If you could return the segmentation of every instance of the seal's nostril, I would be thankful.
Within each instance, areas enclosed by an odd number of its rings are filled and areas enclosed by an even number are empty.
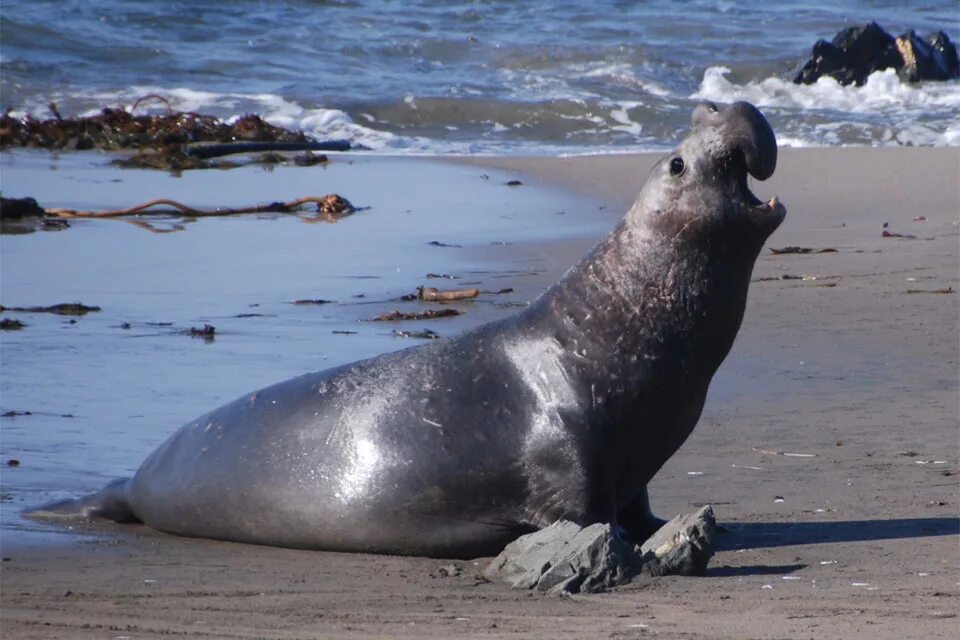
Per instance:
[[[716,104],[712,102],[707,102],[707,107],[710,111],[715,113],[719,110]]]

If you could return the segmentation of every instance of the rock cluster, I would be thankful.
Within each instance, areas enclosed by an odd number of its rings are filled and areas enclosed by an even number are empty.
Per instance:
[[[594,524],[583,528],[571,521],[559,521],[550,526],[519,538],[504,549],[484,571],[485,578],[504,581],[515,588],[530,589],[554,594],[598,592],[630,582],[639,575],[655,576],[668,575],[702,575],[714,551],[715,521],[712,508],[707,506],[694,513],[675,517],[641,545],[635,545],[626,538],[623,531],[608,524]]]
[[[864,26],[843,29],[831,41],[819,40],[813,47],[810,57],[800,68],[793,79],[796,84],[812,84],[823,76],[831,76],[843,85],[863,85],[872,72],[890,68],[895,69],[899,77],[906,82],[915,82],[925,80],[948,80],[960,77],[960,62],[956,46],[950,40],[946,33],[940,31],[921,38],[912,29],[897,37],[892,36],[876,23],[872,22]]]

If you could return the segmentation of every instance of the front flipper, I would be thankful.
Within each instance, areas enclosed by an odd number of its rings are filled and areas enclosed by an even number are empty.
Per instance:
[[[668,521],[655,517],[650,508],[648,494],[646,486],[624,509],[618,512],[617,523],[626,530],[635,543],[642,543]]]

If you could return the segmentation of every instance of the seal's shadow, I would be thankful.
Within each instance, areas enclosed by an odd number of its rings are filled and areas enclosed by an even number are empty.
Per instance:
[[[886,519],[827,522],[803,522],[787,523],[773,522],[722,524],[726,530],[717,535],[715,550],[719,551],[839,542],[853,542],[954,535],[960,534],[960,517],[933,517],[926,518]]]

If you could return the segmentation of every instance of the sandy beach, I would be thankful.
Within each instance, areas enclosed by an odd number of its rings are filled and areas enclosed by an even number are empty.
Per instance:
[[[706,576],[644,579],[609,593],[559,598],[518,591],[477,578],[486,560],[462,561],[301,551],[179,538],[137,526],[99,525],[65,531],[17,522],[9,499],[0,566],[0,633],[5,638],[485,638],[890,638],[954,638],[960,613],[960,459],[958,291],[960,286],[960,148],[888,148],[783,149],[775,177],[752,188],[763,199],[778,193],[789,213],[767,248],[805,247],[809,253],[763,254],[757,262],[747,310],[736,344],[715,378],[699,427],[649,486],[653,510],[665,518],[710,503],[725,530]],[[533,298],[606,233],[627,208],[657,156],[613,155],[557,158],[458,158],[442,162],[478,184],[494,183],[504,226],[475,232],[484,240],[458,254],[455,265],[488,289],[511,286],[513,303]],[[323,185],[368,205],[408,197],[427,201],[456,183],[438,179],[437,161],[419,158],[359,159],[354,167],[337,155]],[[188,398],[169,414],[187,420],[221,394],[227,399],[300,371],[315,354],[300,347],[311,333],[310,320],[280,317],[300,333],[289,358],[270,358],[263,346],[243,352],[244,364],[266,362],[254,375],[235,370],[198,399],[183,380],[156,379],[158,391]],[[314,369],[405,345],[370,330]],[[268,304],[270,281],[249,276],[221,294]],[[447,334],[516,310],[509,305],[480,305],[445,328]],[[323,313],[322,335],[368,314],[368,308],[344,305]],[[103,202],[86,190],[73,205],[128,204],[143,187],[130,178],[122,203]],[[17,493],[28,469],[3,467],[3,491]],[[425,273],[421,236],[411,236],[410,268]],[[381,299],[395,294],[415,281],[395,276],[382,284]],[[224,189],[243,189],[241,173],[212,174]],[[102,485],[101,470],[90,471],[76,492]],[[438,241],[459,238],[452,212]],[[207,367],[232,363],[229,348]],[[281,186],[291,170],[278,168],[272,178]],[[4,196],[43,195],[17,192],[5,179]],[[3,458],[19,456],[5,437]],[[507,176],[524,183],[516,188],[503,186]],[[292,290],[275,293],[276,300],[291,299]],[[5,305],[11,284],[7,274],[3,284]],[[520,219],[531,231],[511,230]]]

